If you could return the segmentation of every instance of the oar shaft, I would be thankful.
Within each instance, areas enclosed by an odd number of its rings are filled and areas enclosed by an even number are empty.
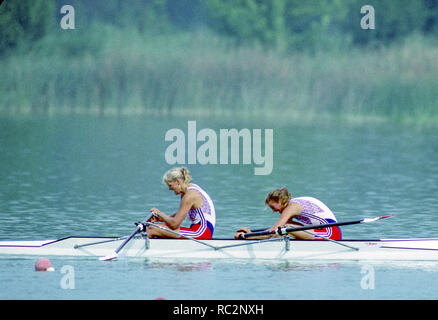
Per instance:
[[[122,240],[126,238],[126,236],[123,237],[115,238],[107,240],[105,240],[94,242],[77,245],[78,244],[74,245],[74,249],[78,249],[83,247],[95,245],[111,242]]]
[[[342,226],[349,225],[358,224],[363,222],[363,219],[360,220],[343,222],[337,222],[324,224],[314,225],[307,225],[300,227],[281,227],[276,230],[276,231],[279,235],[283,235],[290,232],[301,231],[309,230],[314,229],[320,229],[329,227]]]
[[[318,229],[330,227],[350,225],[371,222],[376,221],[385,218],[391,217],[394,215],[387,215],[385,216],[381,216],[373,218],[365,218],[360,220],[341,222],[337,222],[324,224],[314,225],[308,225],[297,227],[287,227],[283,226],[275,230],[269,230],[257,232],[252,232],[240,235],[245,239],[251,237],[257,236],[272,235],[283,235],[287,234],[291,232],[302,231],[314,229]]]
[[[318,237],[323,239],[341,246],[343,246],[353,250],[358,251],[359,249],[359,248],[351,246],[329,238],[309,231],[307,230],[302,231],[308,234],[315,236],[313,237]]]
[[[143,228],[142,224],[139,224],[134,232],[115,250],[116,255],[117,254],[135,235],[143,229]],[[147,222],[148,221],[152,218],[153,214],[152,212],[146,219],[145,221]]]
[[[213,249],[218,249],[218,247],[212,245],[202,241],[186,236],[182,234],[161,226],[153,223],[145,223],[145,225],[154,227],[179,236],[184,238],[201,244],[209,247]]]
[[[142,231],[144,226],[143,223],[139,223],[141,224],[138,224],[136,229],[120,246],[111,254],[107,256],[99,258],[99,260],[104,261],[109,261],[114,259],[117,258],[118,254],[118,252],[122,250],[127,243],[139,232]],[[152,212],[146,219],[145,222],[148,222],[154,215]]]
[[[275,235],[284,235],[291,232],[302,231],[314,229],[319,229],[327,227],[339,226],[344,225],[357,224],[362,222],[362,220],[358,220],[356,221],[352,221],[340,223],[334,223],[314,225],[307,225],[300,227],[286,227],[284,226],[279,228],[275,230],[269,230],[257,232],[252,232],[240,235],[244,238],[247,238],[256,236]]]

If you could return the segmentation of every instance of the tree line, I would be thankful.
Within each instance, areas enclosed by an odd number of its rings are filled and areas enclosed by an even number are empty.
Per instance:
[[[99,0],[87,1],[73,0],[68,3],[75,7],[77,24],[84,26],[93,23],[111,24],[122,27],[131,27],[143,32],[172,32],[176,30],[190,30],[201,27],[206,27],[239,43],[248,43],[281,50],[327,47],[341,45],[367,46],[385,44],[402,39],[409,34],[416,33],[438,37],[438,0],[257,0]],[[0,53],[19,47],[23,44],[33,43],[59,27],[60,9],[66,0],[5,0],[0,7]],[[366,30],[361,27],[360,22],[364,15],[360,10],[364,5],[373,6],[375,18],[375,28]]]

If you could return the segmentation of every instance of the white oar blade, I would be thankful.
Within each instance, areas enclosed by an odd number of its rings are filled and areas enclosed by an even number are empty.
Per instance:
[[[395,215],[393,214],[389,215],[381,216],[378,217],[372,218],[367,218],[363,219],[363,221],[361,222],[366,223],[373,222],[378,220],[387,218],[392,217]]]
[[[113,252],[113,253],[104,257],[100,257],[99,260],[104,261],[109,261],[117,258],[118,256],[119,255],[115,252]]]

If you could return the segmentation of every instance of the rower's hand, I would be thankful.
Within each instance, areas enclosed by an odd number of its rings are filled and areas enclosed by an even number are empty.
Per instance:
[[[151,211],[149,212],[153,213],[153,217],[149,220],[152,222],[162,221],[161,216],[161,211],[156,208],[153,208],[149,210]]]
[[[235,233],[234,238],[237,239],[242,239],[241,236],[242,235],[246,233],[252,232],[251,231],[251,230],[247,228],[241,228]]]

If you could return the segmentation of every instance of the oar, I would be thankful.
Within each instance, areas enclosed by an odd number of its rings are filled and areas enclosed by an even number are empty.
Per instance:
[[[83,247],[95,245],[111,242],[122,240],[126,239],[128,237],[126,236],[122,236],[124,237],[115,238],[107,240],[105,240],[94,242],[77,245],[79,244],[75,244],[74,246],[74,249],[78,249]]]
[[[381,219],[388,218],[394,216],[394,214],[389,215],[380,216],[373,218],[365,218],[360,220],[341,222],[330,223],[326,224],[312,225],[307,225],[299,227],[286,227],[284,226],[272,231],[270,230],[254,232],[246,233],[240,235],[240,238],[245,239],[256,236],[275,235],[285,235],[291,232],[308,230],[313,229],[319,229],[329,227],[349,225],[373,222]]]
[[[198,240],[194,238],[189,237],[182,234],[155,224],[146,222],[145,225],[155,227],[159,229],[163,230],[167,232],[172,233],[179,236],[184,238],[201,244],[209,247],[216,250],[218,247],[212,245],[202,241]]]
[[[144,226],[143,225],[141,222],[140,224],[138,224],[136,229],[120,246],[111,254],[104,257],[99,258],[99,260],[103,261],[107,261],[112,260],[118,257],[118,254],[123,248],[138,232],[142,231]],[[147,218],[145,221],[149,221],[154,215],[152,212]]]

